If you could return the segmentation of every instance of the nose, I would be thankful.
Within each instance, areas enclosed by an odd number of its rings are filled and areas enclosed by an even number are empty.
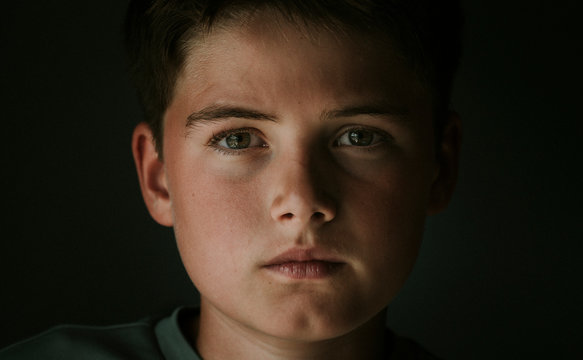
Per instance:
[[[273,179],[274,193],[270,210],[272,219],[280,224],[301,226],[312,225],[321,225],[332,220],[336,215],[337,207],[332,197],[325,193],[325,189],[330,191],[330,177],[323,174],[326,169],[316,169],[312,161],[294,159],[282,161],[274,173],[278,174]]]

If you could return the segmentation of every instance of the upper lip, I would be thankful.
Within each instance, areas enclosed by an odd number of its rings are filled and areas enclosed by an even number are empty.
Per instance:
[[[342,263],[343,261],[337,256],[330,251],[318,248],[310,248],[306,249],[300,248],[292,248],[276,256],[268,261],[264,266],[269,266],[293,262],[320,261],[335,263]]]

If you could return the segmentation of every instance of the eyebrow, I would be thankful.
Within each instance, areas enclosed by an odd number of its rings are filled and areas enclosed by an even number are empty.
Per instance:
[[[405,117],[409,114],[409,109],[402,107],[392,106],[384,104],[377,105],[373,105],[353,106],[331,111],[327,111],[323,113],[322,118],[351,117],[361,115],[384,116],[391,116],[400,118]]]
[[[276,121],[274,116],[257,111],[235,106],[216,105],[212,105],[188,115],[186,127],[194,126],[194,125],[205,122],[213,122],[228,118],[236,118],[256,120]]]
[[[189,115],[187,119],[186,127],[192,127],[207,122],[215,122],[229,118],[234,118],[269,121],[277,121],[275,116],[264,113],[258,111],[236,106],[222,105],[211,105]],[[353,106],[342,108],[337,110],[325,111],[321,114],[321,119],[345,117],[350,117],[362,115],[383,116],[391,116],[401,118],[406,116],[409,112],[407,108],[383,105],[373,105]]]

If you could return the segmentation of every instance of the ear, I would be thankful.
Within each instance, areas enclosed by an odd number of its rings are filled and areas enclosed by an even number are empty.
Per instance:
[[[437,151],[436,156],[438,164],[437,174],[432,185],[428,210],[428,215],[432,215],[440,212],[446,207],[450,200],[456,184],[458,171],[459,156],[461,144],[461,120],[458,114],[454,112],[450,112],[447,121],[444,125],[440,143],[436,147]]]
[[[165,226],[172,226],[173,223],[171,203],[167,186],[164,163],[159,158],[155,145],[151,129],[147,124],[142,122],[134,130],[132,140],[132,150],[135,163],[137,170],[142,195],[149,212],[155,221]]]

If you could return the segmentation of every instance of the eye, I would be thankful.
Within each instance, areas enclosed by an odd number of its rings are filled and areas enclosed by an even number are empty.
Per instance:
[[[230,130],[224,131],[214,136],[208,144],[220,150],[229,151],[236,151],[256,147],[266,147],[267,145],[262,139],[261,137],[256,134],[257,131],[253,129],[238,129],[234,130]]]
[[[373,146],[380,143],[387,141],[388,137],[390,137],[386,133],[365,128],[354,128],[356,129],[351,129],[345,132],[336,140],[335,145],[338,146],[349,146],[364,147]]]
[[[251,135],[248,133],[237,133],[228,135],[218,143],[222,146],[231,149],[241,149],[249,147],[251,143]]]

